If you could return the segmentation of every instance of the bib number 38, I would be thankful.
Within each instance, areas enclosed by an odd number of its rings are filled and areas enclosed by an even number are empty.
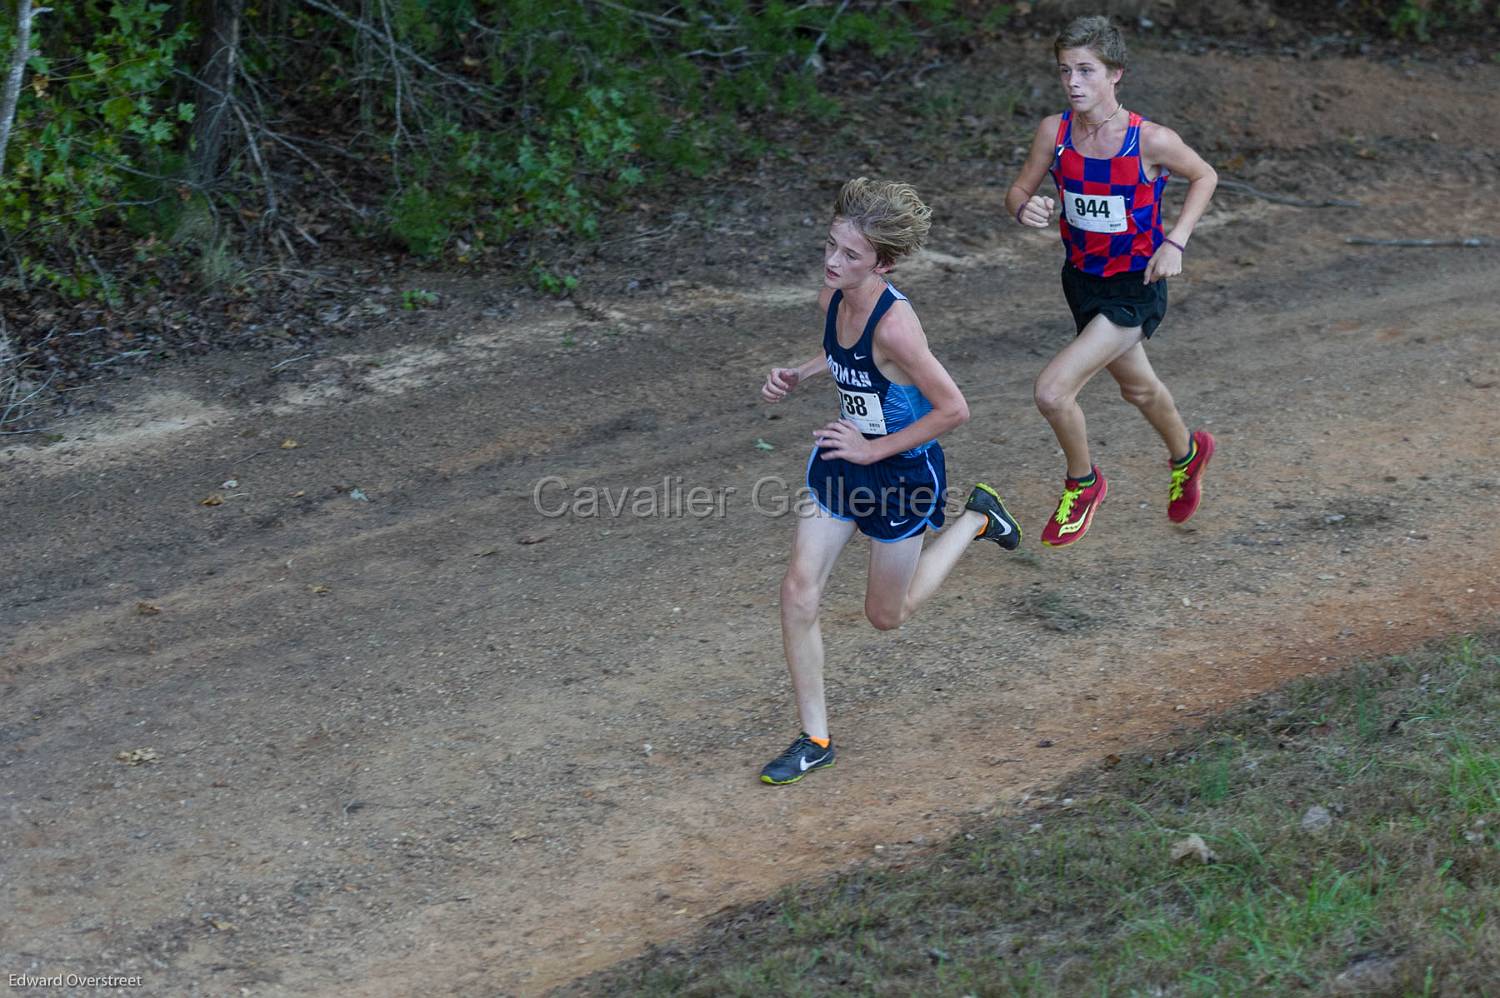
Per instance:
[[[843,390],[839,390],[840,404],[842,418],[856,426],[863,434],[880,435],[887,432],[879,394]]]
[[[1093,195],[1070,192],[1064,197],[1064,210],[1070,227],[1092,232],[1111,233],[1125,232],[1129,226],[1124,197],[1116,195]]]

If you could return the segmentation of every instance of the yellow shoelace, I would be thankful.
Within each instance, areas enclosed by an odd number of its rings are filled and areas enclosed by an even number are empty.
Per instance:
[[[1181,468],[1173,467],[1169,495],[1169,501],[1175,501],[1181,498],[1183,493],[1183,488],[1189,476],[1186,466]]]
[[[1067,523],[1074,503],[1082,493],[1083,489],[1065,489],[1055,516],[1055,521],[1060,525]]]

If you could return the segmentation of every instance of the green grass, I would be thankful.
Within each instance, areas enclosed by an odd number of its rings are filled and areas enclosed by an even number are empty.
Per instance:
[[[1143,754],[1069,782],[1071,802],[985,822],[925,858],[900,868],[868,866],[723,916],[694,939],[571,985],[570,993],[673,995],[1278,995],[1301,994],[1500,995],[1500,775],[1500,639],[1471,638],[1287,687],[1219,719],[1170,752]],[[1172,862],[1171,845],[1195,832],[1213,849],[1215,862]],[[1328,809],[1333,822],[1320,830],[1303,830],[1302,817],[1314,804]]]

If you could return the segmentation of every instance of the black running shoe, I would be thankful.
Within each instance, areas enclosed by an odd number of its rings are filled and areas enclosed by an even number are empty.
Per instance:
[[[834,766],[836,753],[831,741],[827,748],[820,747],[805,733],[801,733],[797,739],[778,757],[764,767],[760,774],[761,782],[774,785],[783,785],[800,781],[808,772]]]
[[[966,503],[966,509],[978,511],[986,517],[986,525],[975,535],[975,539],[990,539],[1006,550],[1015,550],[1022,540],[1022,528],[1007,511],[998,493],[988,485],[981,483],[975,485]]]

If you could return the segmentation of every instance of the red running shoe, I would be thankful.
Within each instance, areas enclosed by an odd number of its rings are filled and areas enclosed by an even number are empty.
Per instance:
[[[1065,479],[1065,488],[1055,514],[1048,521],[1042,533],[1041,542],[1046,546],[1059,547],[1072,543],[1082,538],[1089,528],[1096,509],[1105,499],[1107,492],[1107,481],[1095,465],[1093,471],[1095,482],[1083,487],[1076,479]]]
[[[1175,523],[1183,523],[1193,516],[1199,505],[1201,497],[1201,482],[1205,469],[1215,450],[1215,439],[1208,431],[1198,430],[1191,435],[1196,448],[1192,459],[1182,466],[1172,465],[1168,512],[1169,519]]]

